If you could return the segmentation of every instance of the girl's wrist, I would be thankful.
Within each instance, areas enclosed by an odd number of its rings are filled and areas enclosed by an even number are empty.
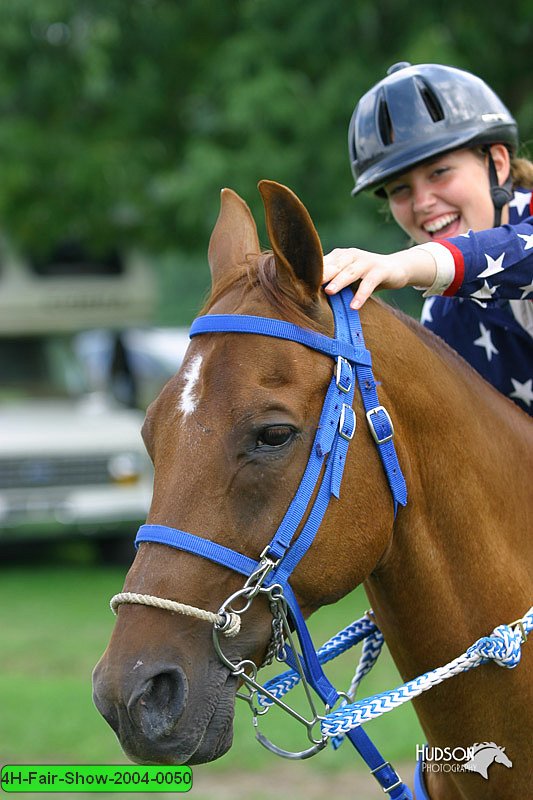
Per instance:
[[[417,258],[421,257],[425,260],[420,262],[420,276],[424,279],[420,280],[418,279],[412,284],[417,288],[424,289],[424,296],[441,295],[451,284],[455,276],[455,263],[451,252],[442,244],[435,242],[424,243],[412,248],[413,255],[416,250]],[[433,263],[429,269],[429,258]]]

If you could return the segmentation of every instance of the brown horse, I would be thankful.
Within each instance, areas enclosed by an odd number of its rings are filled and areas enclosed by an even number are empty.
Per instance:
[[[340,500],[331,502],[314,543],[295,570],[291,583],[305,616],[363,583],[398,669],[405,680],[450,661],[498,625],[520,618],[529,608],[533,592],[531,528],[532,427],[529,417],[487,384],[435,335],[374,299],[365,305],[360,316],[383,403],[394,421],[396,448],[409,490],[409,504],[395,516],[382,466],[356,390],[354,408],[359,424],[349,450]],[[199,336],[192,341],[182,368],[149,408],[142,435],[156,468],[150,523],[177,527],[257,559],[276,529],[297,488],[310,451],[326,387],[331,379],[331,359],[294,342],[229,333]],[[94,678],[95,702],[133,761],[159,764],[202,763],[219,757],[230,748],[237,681],[216,656],[209,623],[139,605],[121,605],[110,644],[96,668]],[[284,319],[329,336],[333,333],[332,311],[321,290],[322,252],[318,236],[304,207],[289,189],[265,180],[260,185],[273,253],[261,253],[254,221],[246,204],[231,190],[223,190],[221,210],[208,248],[213,285],[205,313],[245,314]],[[429,772],[426,779],[431,799],[530,797],[533,681],[533,645],[524,644],[521,664],[512,671],[491,663],[457,676],[413,701],[430,747],[465,747],[488,740],[506,748],[513,769],[492,767],[488,781],[474,772]],[[124,584],[127,591],[156,595],[216,612],[228,596],[243,586],[242,576],[208,560],[155,543],[142,543]],[[242,631],[225,645],[229,659],[262,662],[272,630],[268,603],[258,600],[243,619]]]

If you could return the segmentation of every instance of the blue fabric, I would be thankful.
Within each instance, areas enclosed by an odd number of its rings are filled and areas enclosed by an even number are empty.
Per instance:
[[[416,764],[414,776],[414,788],[416,800],[431,800],[427,791],[424,778],[423,766],[424,764],[423,758],[419,758]]]
[[[421,320],[423,324],[443,339],[491,384],[529,414],[533,415],[533,343],[531,333],[523,325],[526,316],[533,322],[531,307],[533,295],[533,204],[531,191],[517,189],[509,206],[509,224],[481,232],[473,232],[443,241],[451,251],[458,271],[464,268],[464,276],[452,297],[437,296],[428,298],[423,308]]]
[[[322,481],[322,492],[320,503],[324,504],[318,524],[319,525],[325,512],[331,494],[339,496],[341,480],[345,464],[348,442],[339,435],[339,427],[343,405],[353,403],[354,381],[348,393],[339,390],[334,377],[328,388],[312,448],[301,482],[268,549],[269,555],[277,559],[282,558],[289,547],[307,509],[323,468],[325,457],[334,450],[333,456],[328,459],[328,482]],[[335,443],[342,442],[337,448]],[[319,508],[315,500],[315,508]]]
[[[396,514],[397,504],[405,506],[407,502],[407,489],[404,477],[399,464],[392,438],[390,441],[377,445],[394,500]],[[380,406],[377,391],[377,386],[371,368],[358,362],[355,366],[360,391],[364,407],[367,413]],[[352,296],[350,292],[343,291],[339,295],[346,311],[349,326],[353,343],[363,342],[363,334],[359,314],[353,312],[349,305]],[[371,414],[370,418],[380,440],[392,434],[389,424],[388,419],[384,413],[378,411],[378,414]]]
[[[251,575],[257,568],[260,563],[242,554],[211,541],[207,538],[199,537],[181,530],[162,525],[144,524],[139,529],[135,541],[135,546],[138,547],[140,543],[145,542],[159,543],[192,553],[225,566],[247,576]]]
[[[325,674],[312,641],[306,624],[291,588],[287,585],[284,594],[295,629],[302,649],[303,659],[301,663],[307,680],[325,704],[333,706],[340,696]],[[385,792],[389,793],[391,800],[412,800],[412,794],[406,785],[402,783],[397,773],[389,762],[385,762],[381,754],[367,735],[362,726],[350,730],[346,735],[369,767]],[[294,653],[292,659],[294,667]]]
[[[352,362],[371,365],[371,356],[364,346],[354,348],[349,341],[333,339],[321,334],[282,320],[246,315],[207,315],[196,318],[191,327],[189,334],[191,338],[197,335],[214,332],[219,333],[243,333],[256,334],[293,341],[299,343],[333,358],[341,356]]]

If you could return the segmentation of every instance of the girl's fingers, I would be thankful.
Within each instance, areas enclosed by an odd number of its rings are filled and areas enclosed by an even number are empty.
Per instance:
[[[328,284],[323,287],[327,294],[334,294],[354,282],[359,276],[355,274],[355,270],[350,268],[344,270],[340,273],[332,280]]]
[[[361,264],[356,263],[354,259],[348,260],[344,258],[342,265],[336,267],[336,269],[324,275],[324,281],[327,285],[324,286],[325,291],[330,294],[334,294],[352,283],[356,280],[361,277]]]
[[[323,283],[329,282],[345,269],[350,267],[355,260],[355,255],[357,251],[353,248],[346,248],[344,249],[337,249],[330,252],[324,258],[323,279]]]
[[[358,287],[353,299],[350,304],[351,307],[359,310],[372,294],[376,288],[381,282],[380,272],[378,270],[374,270],[366,275],[361,281]]]

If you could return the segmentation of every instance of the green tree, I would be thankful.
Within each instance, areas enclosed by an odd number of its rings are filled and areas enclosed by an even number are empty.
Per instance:
[[[0,4],[0,101],[3,113],[0,128],[0,217],[4,230],[22,248],[43,253],[60,239],[75,237],[98,251],[113,246],[135,245],[160,255],[166,296],[180,295],[185,322],[199,301],[199,287],[207,283],[205,253],[223,185],[233,187],[250,203],[257,219],[263,218],[256,182],[265,177],[289,184],[309,207],[326,247],[350,244],[389,251],[404,244],[403,236],[387,222],[374,198],[350,199],[351,179],[347,157],[346,130],[355,102],[396,60],[441,61],[478,72],[505,98],[521,124],[523,139],[532,138],[533,110],[526,67],[530,53],[533,9],[525,0],[515,0],[512,8],[487,0],[481,18],[476,7],[454,0],[434,5],[418,0],[228,0],[222,4],[204,0],[86,0],[74,3],[67,0],[22,0]]]

